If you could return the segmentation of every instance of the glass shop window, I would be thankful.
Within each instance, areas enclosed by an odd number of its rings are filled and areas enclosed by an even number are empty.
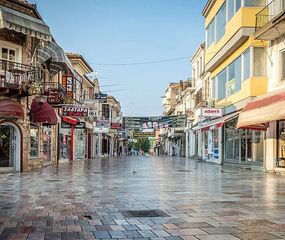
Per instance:
[[[34,126],[30,126],[30,157],[39,157],[39,131],[38,127]]]

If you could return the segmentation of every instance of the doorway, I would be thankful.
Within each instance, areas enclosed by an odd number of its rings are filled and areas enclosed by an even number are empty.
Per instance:
[[[0,124],[0,168],[10,168],[17,171],[20,171],[20,141],[21,143],[20,135],[20,131],[11,124],[10,123]]]
[[[52,136],[50,135],[52,135],[51,126],[44,126],[43,131],[43,154],[45,162],[50,162],[51,160],[51,140]]]

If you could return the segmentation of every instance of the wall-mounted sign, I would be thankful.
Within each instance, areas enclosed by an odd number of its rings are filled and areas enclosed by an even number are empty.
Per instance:
[[[47,96],[47,102],[50,104],[60,104],[64,101],[62,100],[63,98],[61,92],[58,90],[48,90],[47,93],[45,93]]]
[[[84,106],[65,105],[62,108],[63,116],[71,116],[84,117],[88,117],[89,112],[89,108]]]
[[[85,129],[86,127],[86,123],[84,122],[76,122],[78,123],[73,126],[77,129]],[[70,124],[65,122],[61,122],[61,128],[71,128],[71,125]]]
[[[110,127],[110,124],[109,120],[97,120],[96,125],[96,127],[106,127],[106,128]]]
[[[104,134],[109,133],[109,128],[101,127],[93,127],[93,133],[106,133]]]
[[[222,109],[216,108],[202,108],[201,111],[201,116],[208,117],[221,117],[222,115]]]
[[[114,129],[121,129],[122,128],[122,124],[120,123],[111,123],[111,128]]]
[[[100,92],[99,93],[95,93],[95,99],[99,101],[101,103],[106,103],[107,101],[107,94],[104,94]]]

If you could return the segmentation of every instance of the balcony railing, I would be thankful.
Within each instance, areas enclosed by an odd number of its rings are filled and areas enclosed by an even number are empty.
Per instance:
[[[43,82],[42,87],[43,85],[43,93],[46,97],[47,95],[47,100],[49,104],[62,104],[66,95],[66,91],[65,87],[61,84],[57,82]]]
[[[256,31],[258,30],[267,24],[277,16],[282,13],[285,9],[285,0],[273,0],[265,7],[259,12],[256,15]]]
[[[5,60],[1,59],[0,60],[0,89],[13,89],[18,90],[25,89],[24,86],[32,83],[36,81],[37,73],[36,68],[32,66]]]

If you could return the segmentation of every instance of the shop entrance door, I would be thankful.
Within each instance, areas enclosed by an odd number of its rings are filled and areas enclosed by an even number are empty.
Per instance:
[[[49,126],[44,126],[43,143],[43,151],[44,159],[46,162],[50,162],[51,160],[51,127]]]
[[[252,160],[252,131],[250,130],[241,130],[241,163],[245,163],[253,161]]]
[[[16,145],[15,141],[16,139],[15,135],[15,131],[14,127],[6,125],[0,125],[0,167],[15,167]]]

